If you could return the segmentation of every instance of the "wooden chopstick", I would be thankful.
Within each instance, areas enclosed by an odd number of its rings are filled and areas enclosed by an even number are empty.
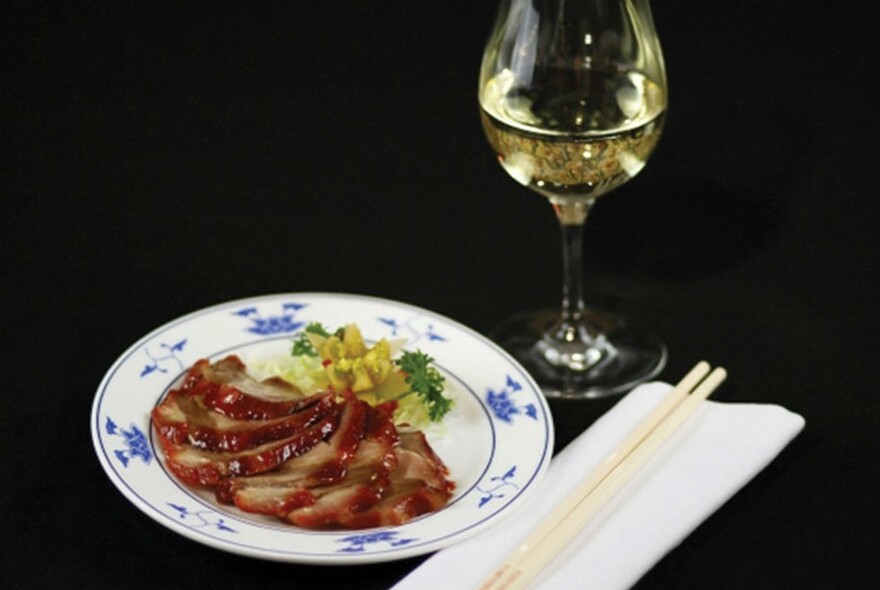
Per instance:
[[[686,375],[646,418],[641,421],[627,436],[566,498],[552,513],[529,534],[525,541],[508,554],[503,563],[480,585],[480,590],[512,590],[524,588],[564,547],[634,474],[662,444],[725,379],[727,373],[720,367],[709,373],[709,364],[702,360]]]

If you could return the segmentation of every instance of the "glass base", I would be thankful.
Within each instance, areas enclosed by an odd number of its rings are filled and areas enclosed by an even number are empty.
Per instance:
[[[589,345],[578,341],[560,340],[557,334],[558,311],[543,310],[513,316],[491,333],[490,337],[511,354],[533,377],[548,398],[599,398],[623,393],[657,375],[665,365],[667,358],[667,348],[654,333],[609,313],[590,310],[586,312],[584,325],[578,331],[583,333],[592,341]]]

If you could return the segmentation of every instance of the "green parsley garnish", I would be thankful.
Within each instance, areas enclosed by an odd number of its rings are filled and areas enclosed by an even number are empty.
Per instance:
[[[291,354],[294,356],[306,356],[315,357],[319,355],[308,338],[309,333],[315,334],[329,338],[330,334],[322,324],[318,322],[310,322],[293,342],[293,346]]]
[[[451,408],[452,400],[443,395],[445,378],[430,364],[435,360],[421,351],[417,350],[412,352],[404,351],[396,362],[406,375],[406,381],[410,387],[411,393],[415,393],[420,396],[427,409],[430,421],[439,422]]]

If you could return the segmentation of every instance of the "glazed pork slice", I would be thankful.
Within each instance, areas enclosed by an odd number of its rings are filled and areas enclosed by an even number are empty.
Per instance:
[[[152,412],[153,423],[165,447],[187,443],[201,450],[238,452],[280,439],[290,437],[307,428],[337,409],[333,394],[323,394],[310,399],[308,404],[304,404],[295,412],[284,417],[265,420],[237,420],[208,409],[200,396],[186,396],[173,389]]]
[[[340,425],[328,441],[320,443],[304,455],[290,460],[274,472],[258,476],[232,479],[217,486],[218,501],[234,502],[242,510],[283,517],[296,508],[315,504],[320,496],[330,491],[337,483],[344,482],[343,487],[356,480],[363,480],[371,485],[381,479],[396,465],[395,448],[397,437],[390,410],[384,412],[356,399],[346,401]]]
[[[407,479],[424,481],[428,486],[444,493],[451,493],[454,487],[448,479],[449,469],[435,452],[428,442],[423,432],[414,430],[405,430],[399,433],[400,443],[397,452],[399,466],[397,476],[400,480]]]
[[[308,488],[337,481],[345,476],[348,465],[355,456],[365,436],[370,408],[366,403],[356,399],[351,399],[340,405],[342,409],[339,425],[328,439],[317,444],[304,454],[290,459],[274,471],[261,475],[246,477],[234,477],[219,483],[215,490],[218,501],[226,503],[234,503],[244,511],[281,516],[296,506],[311,502]]]
[[[382,499],[383,488],[365,481],[341,484],[319,491],[319,495],[313,504],[292,511],[283,518],[292,524],[309,529],[329,529],[350,528],[345,525],[357,514],[374,505]]]
[[[456,486],[448,478],[449,470],[436,454],[421,431],[407,430],[399,433],[400,442],[395,452],[397,466],[390,474],[389,481],[380,501],[359,512],[350,514],[341,524],[348,528],[358,529],[383,526],[391,526],[403,524],[419,516],[438,510],[447,504]]]
[[[397,478],[393,476],[389,485],[384,491],[380,500],[362,510],[346,514],[339,524],[345,528],[358,529],[401,525],[415,518],[442,509],[448,502],[452,492],[435,489],[421,480]],[[297,523],[303,526],[309,526],[310,522],[299,519]]]
[[[362,442],[354,459],[351,463],[344,478],[335,483],[315,486],[303,491],[299,505],[292,505],[287,513],[279,516],[290,523],[310,529],[325,529],[345,527],[347,522],[356,514],[379,502],[390,484],[391,476],[397,465],[395,445],[388,440],[373,438]]]
[[[249,486],[238,490],[234,497],[235,505],[245,511],[271,515],[302,525],[306,520],[312,523],[309,528],[323,528],[337,523],[336,507],[342,505],[348,510],[360,510],[378,501],[389,481],[388,475],[394,466],[395,455],[392,448],[387,444],[372,440],[366,440],[361,443],[353,461],[349,464],[344,477],[335,482],[319,481],[309,475],[295,481],[287,481],[275,486]],[[348,502],[341,502],[338,498],[349,498]]]
[[[278,418],[297,411],[310,402],[310,398],[293,385],[277,377],[259,381],[247,374],[245,364],[235,355],[230,355],[212,364],[206,359],[199,360],[189,370],[179,391],[187,397],[200,397],[207,408],[231,418],[241,420]]]
[[[175,475],[187,484],[196,485],[215,486],[226,477],[255,475],[276,469],[290,459],[304,454],[316,445],[330,436],[338,424],[339,410],[337,406],[335,410],[323,417],[312,425],[289,437],[274,441],[241,452],[215,452],[202,450],[188,444],[169,444],[165,449],[167,466]]]
[[[362,470],[356,459],[346,478],[333,486],[311,489],[315,503],[291,511],[284,519],[301,527],[316,529],[345,528],[356,529],[403,524],[418,516],[438,510],[447,504],[455,486],[447,479],[448,469],[436,455],[421,431],[408,431],[400,434],[393,451],[393,457],[384,457],[378,470],[375,465],[364,464]]]
[[[368,467],[362,470],[352,468],[350,475],[334,486],[312,489],[314,503],[292,511],[284,519],[301,527],[313,529],[331,529],[338,528],[359,529],[403,524],[421,515],[436,511],[447,504],[454,486],[443,477],[439,488],[428,484],[424,479],[409,477],[413,471],[399,464],[400,452],[394,452],[395,460],[386,460],[384,465],[394,466],[386,471]],[[416,461],[410,456],[408,461]]]

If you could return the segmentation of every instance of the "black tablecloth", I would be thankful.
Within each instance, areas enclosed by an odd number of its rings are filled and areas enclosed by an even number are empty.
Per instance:
[[[106,478],[90,445],[89,411],[98,383],[118,355],[148,331],[185,313],[227,300],[267,293],[317,291],[360,293],[404,301],[438,312],[485,333],[513,311],[557,304],[561,281],[558,227],[548,203],[515,183],[499,168],[482,135],[475,102],[478,62],[495,10],[492,2],[252,3],[235,11],[208,3],[186,6],[42,4],[2,8],[4,37],[2,108],[2,244],[4,313],[2,411],[3,587],[109,588],[386,588],[423,559],[350,567],[290,565],[240,557],[196,544],[162,527],[133,507]],[[876,421],[878,417],[876,251],[876,4],[860,2],[818,6],[745,0],[731,3],[659,2],[653,7],[668,66],[671,102],[665,135],[651,162],[636,179],[598,203],[588,222],[585,269],[589,302],[648,319],[669,344],[669,364],[660,377],[674,382],[699,358],[727,367],[731,376],[717,400],[778,403],[806,417],[807,428],[772,464],[643,578],[638,588],[868,588],[879,572],[872,546],[878,532]],[[615,401],[551,402],[559,450]]]

